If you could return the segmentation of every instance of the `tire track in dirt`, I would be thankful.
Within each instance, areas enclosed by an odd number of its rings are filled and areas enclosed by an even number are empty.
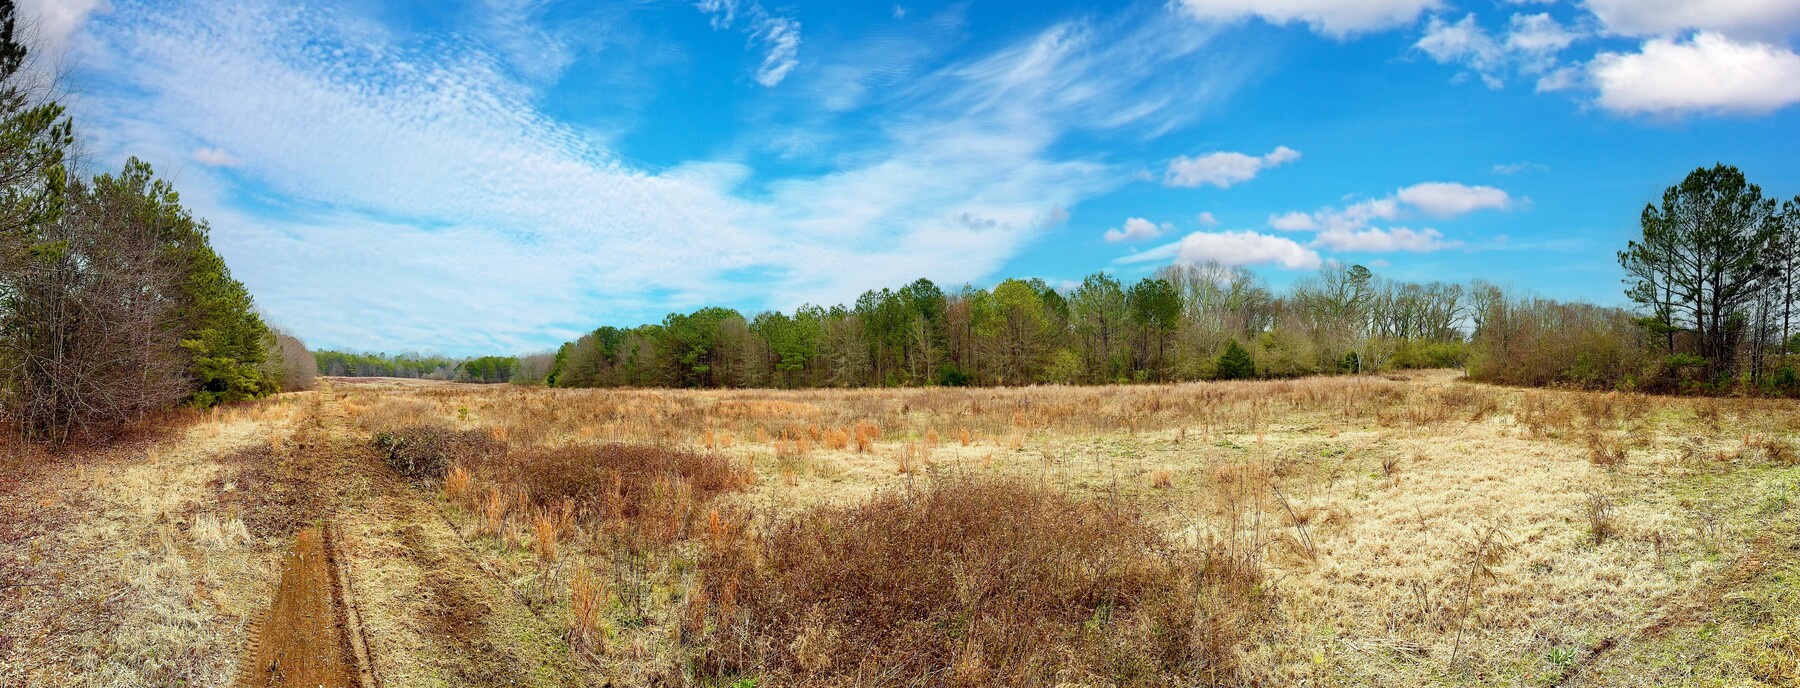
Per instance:
[[[260,487],[274,494],[272,513],[262,514],[275,527],[293,523],[316,523],[297,532],[291,550],[282,558],[280,577],[268,608],[253,620],[238,685],[259,688],[302,686],[310,688],[378,688],[367,643],[333,523],[344,494],[343,483],[350,470],[336,450],[334,420],[324,414],[337,406],[326,402],[331,390],[322,387],[310,410],[309,423],[296,438],[295,452],[258,469],[271,472]]]
[[[464,686],[576,685],[565,652],[556,651],[561,634],[516,599],[504,581],[494,580],[477,566],[478,557],[412,484],[391,470],[353,425],[329,385],[322,386],[309,430],[296,438],[298,450],[276,462],[282,465],[270,481],[285,513],[277,523],[316,523],[321,566],[301,569],[307,580],[289,593],[286,570],[269,612],[256,624],[245,667],[266,669],[281,643],[296,643],[283,632],[285,608],[310,600],[314,589],[326,590],[336,621],[307,627],[304,648],[338,647],[345,672],[302,675],[307,682],[277,681],[266,672],[247,671],[242,686],[351,686],[377,688],[383,683],[409,685],[422,682]],[[313,544],[296,539],[296,549]]]
[[[309,527],[298,534],[291,552],[283,558],[279,585],[268,612],[259,620],[239,684],[244,686],[267,687],[305,686],[323,688],[369,688],[362,678],[366,673],[357,663],[350,638],[349,625],[330,550],[328,531]]]

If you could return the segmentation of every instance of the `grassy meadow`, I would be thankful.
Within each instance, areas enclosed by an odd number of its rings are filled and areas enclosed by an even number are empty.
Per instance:
[[[353,629],[354,654],[379,685],[1037,686],[1290,685],[1793,685],[1800,648],[1800,457],[1791,443],[1800,415],[1791,402],[1517,389],[1467,383],[1453,370],[1404,375],[1134,386],[782,391],[572,390],[391,380],[344,380],[187,419],[172,434],[46,464],[5,487],[0,683],[28,685],[257,684],[246,662],[268,638],[263,620],[297,532],[323,527],[342,578],[331,588]]]

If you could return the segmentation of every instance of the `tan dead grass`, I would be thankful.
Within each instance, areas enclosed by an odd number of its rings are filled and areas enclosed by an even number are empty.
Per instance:
[[[539,428],[532,441],[552,445],[608,440],[704,446],[708,427],[743,439],[716,451],[742,459],[760,478],[736,502],[792,513],[815,504],[850,504],[875,492],[960,474],[1022,477],[1082,494],[1150,496],[1150,516],[1171,532],[1202,536],[1262,529],[1283,619],[1276,641],[1247,650],[1246,665],[1265,681],[1384,685],[1432,683],[1448,676],[1534,681],[1559,674],[1549,651],[1628,633],[1730,565],[1742,548],[1721,524],[1710,525],[1670,492],[1679,481],[1792,460],[1780,444],[1800,425],[1800,413],[1780,403],[1506,389],[1464,384],[1443,372],[1400,379],[1362,378],[1090,388],[732,391],[479,389],[445,386],[395,393],[372,385],[351,395],[372,410],[394,396],[433,403],[437,422]],[[1471,584],[1466,558],[1471,541],[1485,531],[1517,544]],[[1597,543],[1590,512],[1603,516],[1605,540]],[[930,438],[954,427],[952,443]],[[447,411],[470,408],[466,421]]]
[[[1789,401],[1680,399],[1474,386],[1439,371],[1401,379],[1359,378],[1079,388],[764,391],[566,390],[383,381],[336,383],[344,442],[366,447],[371,433],[421,425],[478,433],[518,456],[575,456],[612,442],[716,453],[745,474],[737,491],[716,496],[716,506],[781,517],[972,476],[1022,480],[1079,498],[1129,504],[1175,542],[1252,542],[1276,613],[1263,642],[1238,648],[1243,680],[1271,685],[1557,684],[1646,685],[1684,681],[1684,666],[1704,669],[1699,685],[1776,683],[1800,613],[1782,587],[1796,530],[1769,526],[1794,520],[1800,487],[1792,444],[1800,414]],[[243,447],[280,457],[310,443],[302,397],[212,412],[180,438],[122,460],[70,465],[4,493],[10,512],[31,506],[0,542],[0,572],[53,592],[0,591],[0,684],[65,685],[79,670],[103,684],[140,685],[231,676],[247,615],[266,602],[274,559],[255,513],[226,457]],[[584,677],[626,686],[681,681],[695,641],[677,631],[694,613],[692,568],[706,525],[692,486],[651,481],[643,492],[657,523],[640,542],[600,538],[599,521],[553,523],[556,504],[518,493],[501,477],[455,464],[444,474],[441,518],[423,501],[439,492],[365,490],[382,506],[343,516],[350,572],[382,643],[381,675],[481,684],[478,658],[539,664],[575,651]],[[794,637],[796,663],[832,647],[831,637]],[[445,606],[491,610],[466,626],[432,615]],[[983,663],[960,659],[945,670],[977,684]],[[709,614],[746,603],[722,589],[709,593]],[[586,510],[593,492],[554,493]],[[1699,646],[1703,662],[1672,659],[1684,646]],[[1595,461],[1593,439],[1623,461]],[[558,668],[539,675],[544,684],[568,679]]]

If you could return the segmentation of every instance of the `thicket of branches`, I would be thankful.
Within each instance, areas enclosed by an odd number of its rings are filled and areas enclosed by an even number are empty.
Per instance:
[[[277,338],[254,311],[251,297],[209,245],[207,224],[191,217],[168,182],[157,179],[148,164],[132,158],[119,172],[80,178],[69,152],[75,144],[72,122],[53,98],[52,83],[29,64],[12,2],[0,0],[0,408],[11,425],[28,438],[60,443],[82,436],[101,436],[156,411],[184,404],[201,407],[265,395],[286,385],[305,385],[310,379],[303,363],[288,365],[290,352],[305,352],[298,340]]]

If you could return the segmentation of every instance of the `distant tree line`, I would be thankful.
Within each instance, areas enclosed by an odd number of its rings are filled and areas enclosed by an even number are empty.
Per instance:
[[[340,377],[386,377],[490,383],[542,381],[545,375],[540,374],[533,378],[520,378],[521,360],[532,360],[508,356],[489,356],[461,359],[407,352],[391,356],[381,353],[357,353],[321,350],[313,354],[319,374]],[[548,361],[547,353],[536,360]]]
[[[1462,365],[1466,352],[1465,324],[1473,304],[1468,286],[1442,283],[1416,284],[1381,279],[1362,266],[1331,265],[1278,296],[1247,268],[1203,264],[1171,266],[1131,284],[1100,272],[1071,288],[1059,290],[1041,280],[1005,280],[989,290],[967,286],[950,293],[924,278],[899,288],[865,292],[852,306],[802,307],[793,313],[765,312],[748,318],[728,308],[705,308],[634,328],[602,327],[558,349],[541,379],[554,386],[799,387],[839,386],[1072,384],[1268,377]]]
[[[1474,370],[1486,379],[1523,384],[1558,384],[1695,393],[1800,393],[1797,356],[1800,350],[1800,195],[1783,201],[1767,197],[1735,167],[1718,165],[1693,171],[1640,214],[1641,235],[1617,255],[1626,275],[1626,296],[1638,306],[1636,312],[1530,299],[1495,300],[1485,314],[1488,328],[1477,341],[1484,365]]]
[[[449,380],[453,378],[459,361],[443,357],[407,352],[391,356],[379,353],[357,353],[322,350],[314,353],[317,369],[321,375],[340,377],[384,377]]]
[[[82,178],[69,154],[75,144],[72,122],[54,99],[54,85],[28,62],[28,50],[18,37],[14,3],[0,0],[0,411],[9,425],[28,438],[60,443],[82,436],[101,436],[154,412],[184,404],[200,407],[252,398],[309,383],[303,344],[272,331],[255,312],[250,295],[208,243],[209,228],[183,208],[174,189],[135,157],[119,171]]]

